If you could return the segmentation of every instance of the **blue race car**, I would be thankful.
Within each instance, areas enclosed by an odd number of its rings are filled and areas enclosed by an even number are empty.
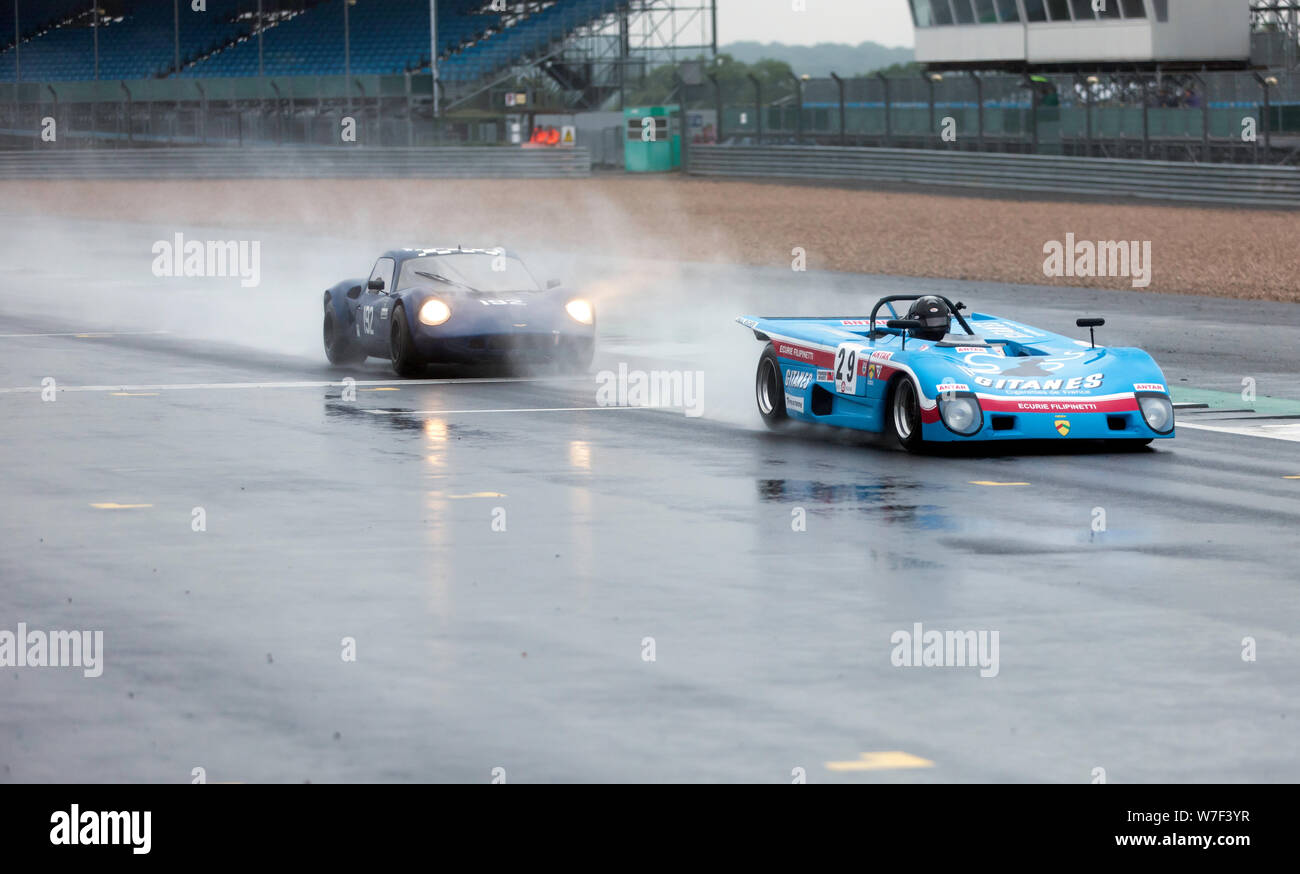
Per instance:
[[[764,421],[773,428],[795,420],[883,433],[911,452],[933,445],[973,441],[1044,440],[1107,440],[1134,447],[1174,436],[1174,412],[1161,370],[1146,352],[1133,348],[1106,348],[982,313],[961,314],[965,306],[938,295],[894,295],[879,299],[868,318],[742,317],[736,319],[767,344],[759,360],[756,379],[757,404]],[[1076,325],[1092,330],[1104,324],[1103,319],[1078,319]],[[899,317],[893,303],[911,301],[906,317]]]
[[[399,249],[380,255],[368,279],[349,279],[335,285],[324,293],[323,340],[328,361],[336,365],[355,363],[370,357],[389,358],[397,375],[418,376],[428,364],[552,363],[585,371],[594,353],[595,313],[592,303],[565,291],[555,279],[542,288],[518,257],[502,249],[457,249]]]

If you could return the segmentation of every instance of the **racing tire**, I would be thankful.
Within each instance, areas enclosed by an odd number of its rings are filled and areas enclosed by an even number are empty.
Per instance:
[[[901,376],[890,385],[885,412],[885,424],[887,433],[904,449],[910,452],[919,452],[923,450],[922,424],[918,390],[911,377]]]
[[[776,429],[786,426],[790,421],[785,405],[784,390],[781,368],[773,348],[769,343],[760,357],[756,373],[756,399],[759,412],[764,422],[769,428]]]
[[[426,370],[426,363],[419,358],[414,346],[404,307],[399,306],[394,308],[390,338],[390,353],[393,371],[398,375],[404,377],[413,377],[421,375]]]
[[[578,339],[569,341],[561,347],[562,350],[557,362],[559,371],[566,374],[585,374],[589,372],[594,358],[594,341]]]
[[[326,355],[330,365],[339,366],[358,363],[364,360],[367,356],[364,350],[355,344],[345,333],[338,330],[335,324],[333,312],[327,309],[324,316],[323,325],[323,341]]]

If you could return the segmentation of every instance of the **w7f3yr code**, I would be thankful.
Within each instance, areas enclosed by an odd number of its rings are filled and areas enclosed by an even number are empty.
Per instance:
[[[1176,810],[1174,811],[1128,811],[1128,822],[1166,823],[1171,822],[1250,822],[1249,811],[1241,810],[1204,810],[1192,811]]]

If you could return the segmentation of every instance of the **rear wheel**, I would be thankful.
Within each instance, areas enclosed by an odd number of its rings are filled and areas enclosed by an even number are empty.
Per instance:
[[[323,327],[323,342],[328,361],[333,365],[338,366],[356,363],[366,359],[366,352],[351,341],[345,332],[339,330],[335,322],[333,312],[327,309],[324,316]]]
[[[393,370],[401,377],[413,377],[424,373],[426,363],[420,360],[414,346],[404,308],[399,306],[394,309],[390,339],[390,351]]]
[[[886,428],[902,448],[912,452],[919,451],[923,446],[921,414],[918,394],[915,384],[910,377],[901,376],[891,385],[886,412]]]
[[[790,421],[786,410],[782,377],[779,361],[771,345],[768,345],[759,360],[756,376],[756,398],[759,412],[768,428],[780,428]]]

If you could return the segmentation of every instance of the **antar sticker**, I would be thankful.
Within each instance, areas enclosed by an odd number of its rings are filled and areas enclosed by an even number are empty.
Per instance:
[[[1166,388],[1163,384],[1145,383],[1141,383],[1137,384],[1134,384],[1134,391],[1144,391],[1166,393]]]
[[[969,385],[954,382],[946,382],[935,385],[938,392],[970,392]]]

